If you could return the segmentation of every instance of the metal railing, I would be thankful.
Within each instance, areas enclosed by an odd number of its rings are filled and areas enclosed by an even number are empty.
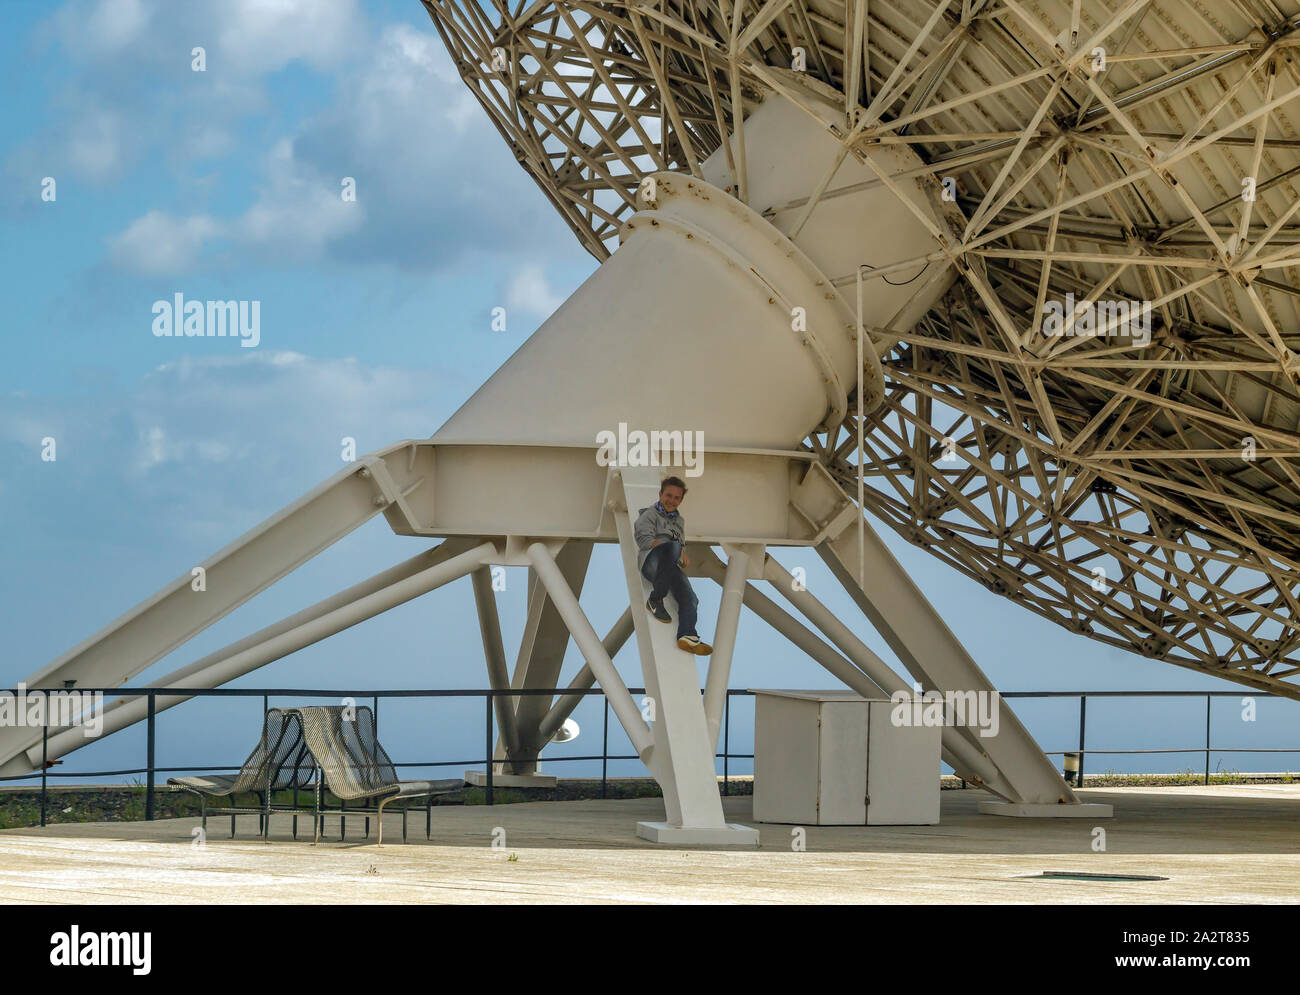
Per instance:
[[[1044,751],[1047,756],[1078,755],[1078,768],[1077,783],[1083,785],[1086,755],[1128,755],[1205,753],[1204,784],[1210,783],[1210,753],[1300,753],[1298,749],[1251,747],[1213,747],[1211,738],[1212,702],[1215,697],[1248,698],[1282,698],[1276,694],[1243,689],[1239,691],[1097,691],[1083,692],[1061,691],[999,692],[1002,699],[1065,698],[1079,698],[1079,746],[1077,750]],[[1114,750],[1086,749],[1087,702],[1089,698],[1128,698],[1132,697],[1205,698],[1205,745],[1189,748],[1133,749]]]
[[[1218,697],[1276,698],[1275,694],[1244,690],[1238,691],[1035,691],[999,693],[1002,699],[1079,698],[1078,749],[1043,751],[1049,756],[1078,755],[1079,765],[1076,785],[1083,785],[1085,756],[1205,753],[1204,783],[1209,784],[1211,753],[1300,753],[1300,748],[1214,747],[1211,738],[1212,701]],[[379,700],[387,698],[482,698],[484,702],[484,758],[393,763],[395,767],[484,767],[485,804],[493,805],[496,738],[494,707],[496,697],[553,696],[604,696],[602,689],[573,690],[568,688],[495,690],[481,689],[334,690],[278,688],[117,688],[105,689],[74,689],[81,695],[107,694],[147,699],[145,767],[101,771],[51,772],[48,757],[49,725],[42,730],[42,769],[36,773],[0,777],[0,783],[41,779],[40,825],[46,825],[49,779],[145,775],[145,819],[153,820],[156,812],[156,777],[161,771],[174,774],[238,770],[242,763],[197,767],[158,767],[156,760],[157,697],[173,696],[193,698],[216,697],[262,697],[264,715],[272,698],[371,699],[378,734]],[[1145,749],[1089,749],[1085,743],[1088,698],[1205,698],[1205,744],[1187,748]],[[603,702],[602,747],[600,754],[546,757],[546,763],[601,761],[601,798],[607,797],[609,761],[638,761],[637,754],[609,754],[609,700]],[[714,755],[723,762],[723,795],[729,794],[730,760],[753,760],[755,754],[730,752],[731,701],[734,696],[754,696],[749,689],[727,689],[722,728],[722,750]],[[10,689],[2,693],[31,696],[67,693],[56,689]],[[628,688],[633,695],[646,694],[645,688]],[[43,710],[48,721],[49,707]]]

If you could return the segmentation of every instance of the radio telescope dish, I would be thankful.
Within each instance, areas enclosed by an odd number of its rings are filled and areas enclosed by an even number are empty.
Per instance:
[[[1124,649],[1289,697],[1300,697],[1300,391],[1300,285],[1300,135],[1300,73],[1294,59],[1300,8],[1295,2],[1208,4],[1187,0],[896,0],[794,0],[483,4],[422,0],[466,80],[519,159],[592,256],[609,257],[642,177],[661,170],[693,175],[722,148],[728,193],[756,207],[799,247],[823,237],[817,227],[856,186],[830,170],[813,189],[782,202],[753,204],[763,165],[749,146],[744,120],[769,101],[798,105],[892,190],[907,177],[929,177],[952,207],[924,252],[885,267],[872,257],[879,235],[862,232],[863,278],[924,288],[942,265],[956,276],[918,322],[870,329],[885,377],[883,401],[864,424],[864,506],[901,535],[987,587],[1069,630]],[[809,435],[805,444],[847,490],[858,480],[855,407],[839,423]],[[916,162],[891,174],[871,156],[885,149],[906,149]],[[828,274],[852,294],[854,271]]]

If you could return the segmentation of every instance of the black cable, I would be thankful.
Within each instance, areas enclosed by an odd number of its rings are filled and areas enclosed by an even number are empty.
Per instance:
[[[927,269],[930,264],[928,261],[918,273],[908,280],[901,282],[890,281],[885,275],[879,278],[884,282],[892,286],[905,286],[918,279]],[[870,264],[861,264],[872,270],[878,269]]]

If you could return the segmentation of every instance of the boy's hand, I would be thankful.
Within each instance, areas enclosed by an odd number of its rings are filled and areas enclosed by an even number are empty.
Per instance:
[[[683,552],[680,558],[679,562],[682,567],[689,567],[690,561],[688,554],[685,552]]]

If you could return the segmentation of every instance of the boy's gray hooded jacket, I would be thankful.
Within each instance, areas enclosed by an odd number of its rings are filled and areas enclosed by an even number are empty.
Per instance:
[[[653,545],[658,541],[675,541],[685,545],[684,533],[685,529],[684,518],[679,511],[671,517],[659,511],[657,506],[653,505],[640,510],[634,529],[634,536],[639,550],[638,561],[638,571],[642,568]]]

